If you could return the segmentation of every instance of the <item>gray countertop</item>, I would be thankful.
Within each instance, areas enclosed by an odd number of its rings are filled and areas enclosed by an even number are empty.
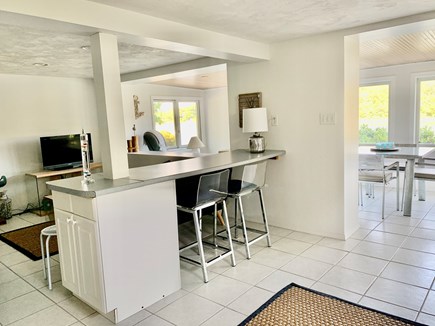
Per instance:
[[[228,168],[250,164],[277,157],[285,154],[285,150],[267,150],[263,153],[255,154],[243,149],[211,155],[196,157],[184,160],[133,168],[129,170],[129,178],[116,179],[116,180],[105,179],[101,173],[92,175],[96,182],[88,185],[82,185],[82,177],[71,178],[47,182],[48,188],[55,191],[63,192],[82,197],[93,198],[102,195],[126,190],[147,185],[210,172]]]

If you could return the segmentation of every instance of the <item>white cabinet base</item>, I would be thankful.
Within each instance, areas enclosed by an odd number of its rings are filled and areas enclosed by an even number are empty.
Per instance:
[[[115,322],[119,322],[127,318],[181,288],[180,269],[178,247],[178,236],[175,185],[174,181],[165,182],[98,196],[92,199],[85,199],[63,193],[53,192],[54,204],[56,211],[56,221],[64,221],[69,216],[82,215],[96,225],[97,234],[95,252],[90,256],[77,254],[79,258],[72,263],[70,259],[65,259],[60,268],[69,270],[62,271],[62,275],[72,275],[75,281],[77,277],[75,270],[84,277],[78,277],[79,284],[70,284],[66,279],[64,285],[78,297],[92,305],[102,314],[113,313]],[[96,307],[83,296],[91,285],[86,282],[96,270],[102,270],[102,294],[105,298],[92,298],[93,302],[103,302],[105,307]],[[61,246],[60,255],[64,254],[66,258],[70,250],[70,239],[65,239],[67,227],[64,222],[57,222]],[[78,246],[79,250],[91,245],[92,237],[86,236],[81,239]],[[96,256],[96,261],[85,260]]]

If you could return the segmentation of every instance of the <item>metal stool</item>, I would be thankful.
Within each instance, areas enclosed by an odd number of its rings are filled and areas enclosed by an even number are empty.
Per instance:
[[[207,267],[227,257],[231,257],[231,265],[235,266],[236,264],[231,237],[225,199],[228,185],[229,169],[220,172],[204,175],[200,177],[196,193],[196,199],[192,206],[187,203],[181,202],[177,202],[177,209],[188,213],[192,214],[195,228],[196,241],[180,249],[180,258],[194,264],[201,266],[202,269],[204,282],[207,283],[208,279]],[[209,207],[214,207],[214,225],[216,225],[217,211],[217,205],[222,203],[223,217],[225,224],[225,230],[228,236],[228,247],[217,244],[215,236],[216,232],[212,235],[213,239],[213,243],[206,242],[203,238],[202,225],[202,210]],[[199,255],[199,261],[181,254],[192,247],[197,247]],[[204,252],[204,245],[211,246],[215,254],[214,257],[207,259]]]
[[[229,198],[233,198],[235,202],[234,206],[235,210],[234,223],[230,228],[234,228],[234,234],[233,241],[241,242],[245,244],[246,255],[247,259],[251,259],[250,246],[260,240],[266,238],[268,247],[271,247],[271,242],[267,218],[263,195],[262,189],[265,183],[267,160],[260,163],[246,165],[242,167],[233,168],[231,178],[229,182],[229,190],[226,194]],[[253,228],[247,227],[242,202],[242,197],[243,197],[258,191],[264,229],[260,230]],[[242,229],[243,241],[238,241],[238,229]],[[240,215],[241,225],[238,225],[238,220],[237,207],[240,211]],[[253,238],[249,239],[248,236],[248,231],[255,234]]]
[[[41,251],[43,266],[44,278],[47,279],[48,277],[48,286],[49,290],[52,290],[51,274],[50,265],[49,241],[52,236],[57,236],[56,226],[52,225],[41,230],[40,239]],[[46,236],[45,247],[45,251],[44,249],[43,236]]]

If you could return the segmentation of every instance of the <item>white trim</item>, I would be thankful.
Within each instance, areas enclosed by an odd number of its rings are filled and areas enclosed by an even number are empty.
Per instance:
[[[435,71],[427,71],[429,72],[424,72],[411,74],[411,98],[414,116],[414,125],[413,123],[414,128],[413,135],[415,143],[420,143],[419,137],[420,127],[420,81],[435,80]],[[425,145],[430,145],[429,143]]]

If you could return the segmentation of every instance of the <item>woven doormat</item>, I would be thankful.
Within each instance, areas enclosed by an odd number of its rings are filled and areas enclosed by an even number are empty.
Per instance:
[[[372,325],[424,325],[419,323],[408,320],[392,315],[387,314],[368,308],[328,295],[302,287],[296,284],[292,283],[277,293],[257,310],[243,321],[240,325],[311,325],[332,325],[336,326],[341,325],[346,326],[353,325],[357,326]]]
[[[0,240],[14,248],[25,255],[31,259],[35,261],[41,259],[40,236],[41,230],[46,227],[53,225],[55,221],[51,221],[7,232],[0,234]],[[56,237],[52,237],[49,244],[50,256],[58,253],[57,241]],[[44,241],[45,243],[45,236]]]

